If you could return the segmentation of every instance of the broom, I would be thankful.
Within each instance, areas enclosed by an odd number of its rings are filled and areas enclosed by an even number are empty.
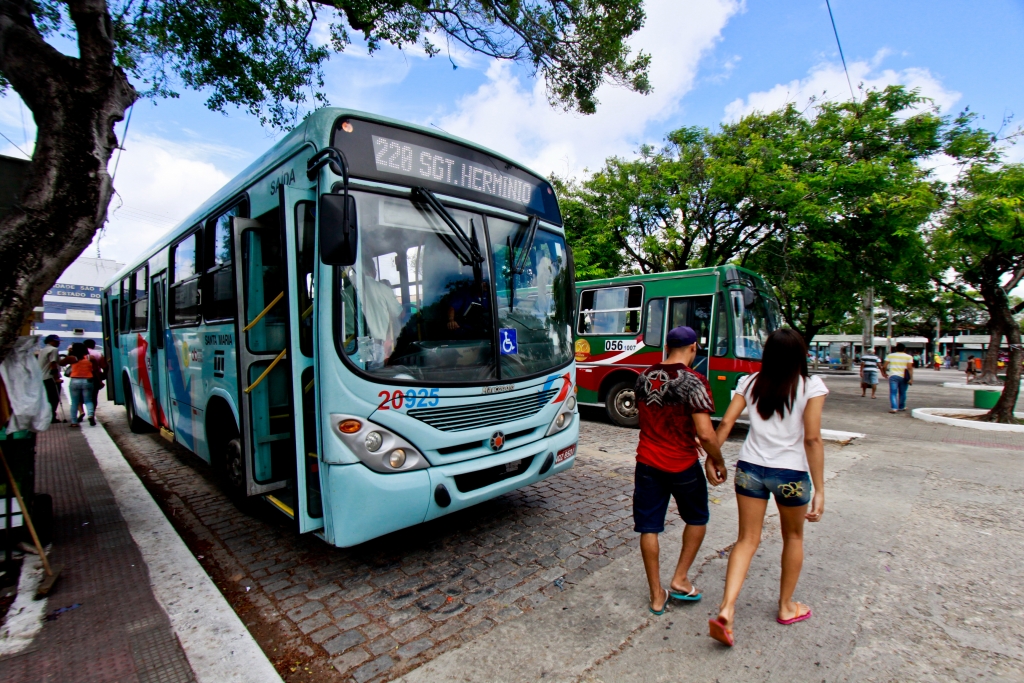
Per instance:
[[[37,596],[45,596],[51,591],[63,567],[59,564],[50,565],[48,559],[39,539],[27,507],[18,487],[12,472],[1,449],[0,450],[0,459],[5,469],[8,481],[16,496],[24,519],[27,525],[43,566],[46,577],[40,584],[36,591]],[[9,519],[6,524],[11,524]]]

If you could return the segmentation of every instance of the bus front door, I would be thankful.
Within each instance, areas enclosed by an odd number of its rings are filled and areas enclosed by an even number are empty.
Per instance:
[[[239,409],[245,465],[246,495],[267,495],[271,503],[290,516],[295,518],[295,501],[291,491],[295,477],[295,439],[291,365],[288,323],[290,304],[286,288],[285,254],[280,223],[272,213],[259,221],[235,217],[231,218],[236,260],[236,278],[239,330],[239,342],[236,347],[239,365]]]
[[[669,313],[667,331],[679,326],[689,326],[696,332],[699,344],[696,358],[691,368],[708,378],[708,345],[711,339],[711,331],[713,307],[713,296],[709,295],[698,296],[676,297],[669,299]]]
[[[292,404],[299,407],[293,424],[295,432],[296,508],[300,534],[324,527],[316,412],[319,392],[315,391],[314,366],[314,312],[315,237],[316,193],[312,190],[305,190],[283,185],[280,189],[281,212],[286,246],[288,278],[287,294],[289,310],[293,313],[289,316],[290,359],[292,398]]]

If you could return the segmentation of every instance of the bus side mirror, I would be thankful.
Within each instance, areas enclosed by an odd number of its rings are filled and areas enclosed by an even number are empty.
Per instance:
[[[328,265],[339,266],[349,266],[355,264],[357,251],[356,207],[355,198],[347,195],[333,194],[325,194],[320,197],[319,213],[320,249],[322,262]]]
[[[754,303],[756,299],[757,295],[756,291],[752,288],[746,285],[743,289],[743,302],[745,308],[750,308]]]

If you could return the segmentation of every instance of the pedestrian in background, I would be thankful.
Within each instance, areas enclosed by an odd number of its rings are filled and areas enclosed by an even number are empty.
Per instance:
[[[783,542],[777,622],[786,626],[809,619],[813,614],[810,607],[792,599],[802,569],[804,522],[819,522],[824,512],[823,444],[820,431],[823,406],[828,390],[821,377],[809,377],[803,337],[793,329],[783,328],[773,332],[765,342],[761,371],[740,380],[731,403],[717,430],[718,443],[723,445],[740,414],[749,404],[749,431],[740,451],[735,474],[735,487],[739,519],[738,537],[729,557],[724,594],[717,617],[709,620],[710,636],[732,647],[736,602],[760,542],[769,497],[774,496],[779,513]]]
[[[934,369],[936,371],[940,371],[943,363],[943,357],[937,352],[933,355]]]
[[[688,572],[703,541],[709,516],[706,473],[714,486],[726,481],[727,472],[710,416],[715,411],[708,380],[691,369],[697,350],[698,337],[691,327],[682,326],[671,329],[666,336],[668,355],[664,361],[648,368],[637,379],[635,393],[639,414],[640,435],[637,449],[633,503],[635,531],[641,534],[640,548],[650,590],[650,612],[660,616],[665,612],[670,598],[692,602],[700,600],[701,594],[688,578]],[[679,513],[685,524],[682,536],[683,544],[673,577],[667,590],[661,584],[659,534],[664,531],[666,515],[670,497],[675,499]],[[701,446],[708,453],[703,472],[699,460]]]
[[[86,339],[83,343],[87,351],[94,362],[97,370],[96,374],[93,378],[93,393],[92,397],[94,406],[98,406],[98,398],[100,390],[104,387],[104,380],[106,379],[107,365],[106,360],[103,354],[95,348],[96,346],[95,340],[91,339]]]
[[[977,373],[977,365],[975,356],[971,355],[967,360],[966,369],[966,383],[971,383],[975,377]]]
[[[905,344],[897,343],[896,351],[887,355],[882,367],[883,376],[887,377],[889,383],[890,413],[895,413],[906,410],[907,387],[913,382],[913,358],[905,352]]]
[[[876,394],[878,382],[879,368],[881,361],[876,354],[872,351],[861,356],[860,374],[861,378],[862,397],[866,396],[866,390],[869,386],[872,393],[870,398],[877,398]]]
[[[60,402],[60,390],[61,378],[59,366],[59,348],[60,340],[59,336],[52,334],[44,338],[44,345],[38,354],[38,360],[43,376],[44,387],[52,412],[51,423],[57,423],[57,408]]]
[[[83,344],[75,341],[70,348],[66,357],[61,361],[61,365],[69,365],[71,369],[69,388],[71,399],[71,428],[78,428],[81,420],[78,409],[84,404],[86,413],[90,425],[95,426],[95,404],[93,400],[93,379],[97,372],[95,362]]]

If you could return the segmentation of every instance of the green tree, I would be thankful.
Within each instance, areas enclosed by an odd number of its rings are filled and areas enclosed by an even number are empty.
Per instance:
[[[85,249],[104,220],[113,188],[106,166],[117,143],[113,126],[138,97],[175,97],[180,87],[208,92],[207,106],[216,112],[233,105],[248,110],[268,125],[287,128],[302,107],[323,106],[323,66],[332,54],[345,50],[357,33],[371,53],[387,43],[401,48],[419,46],[432,56],[440,52],[430,36],[440,36],[484,55],[523,63],[545,78],[551,103],[588,114],[596,110],[596,89],[607,80],[641,92],[649,91],[647,55],[631,55],[625,40],[643,25],[642,0],[204,0],[3,0],[0,4],[0,92],[13,87],[31,111],[37,127],[35,153],[17,204],[0,222],[0,358],[5,357],[28,313],[62,272]],[[316,21],[325,26],[330,41],[321,45],[310,39]]]
[[[990,351],[982,381],[994,382],[995,363],[1003,337],[1008,339],[1010,351],[1004,388],[996,405],[984,418],[990,421],[1015,424],[1014,407],[1018,397],[1022,363],[1021,330],[1014,316],[1024,308],[1024,304],[1013,305],[1009,294],[1024,278],[1024,164],[1003,164],[1003,152],[994,137],[986,131],[972,128],[973,116],[966,113],[958,118],[947,133],[946,153],[961,162],[960,174],[951,189],[951,199],[938,228],[932,233],[930,242],[936,262],[952,270],[953,278],[938,278],[939,285],[962,297],[969,298],[968,288],[978,291],[989,316]]]
[[[918,163],[941,148],[941,118],[933,111],[917,111],[929,102],[901,86],[866,93],[861,102],[821,102],[805,113],[790,105],[769,113],[757,112],[717,129],[685,128],[670,132],[663,148],[642,147],[636,159],[609,158],[602,169],[570,186],[562,202],[570,201],[576,210],[565,219],[577,253],[591,249],[595,239],[613,238],[624,258],[621,268],[645,273],[736,263],[759,270],[775,288],[788,323],[810,340],[821,328],[840,323],[847,313],[857,309],[859,292],[872,285],[880,297],[895,293],[901,283],[929,281],[920,226],[938,206],[938,187]]]

